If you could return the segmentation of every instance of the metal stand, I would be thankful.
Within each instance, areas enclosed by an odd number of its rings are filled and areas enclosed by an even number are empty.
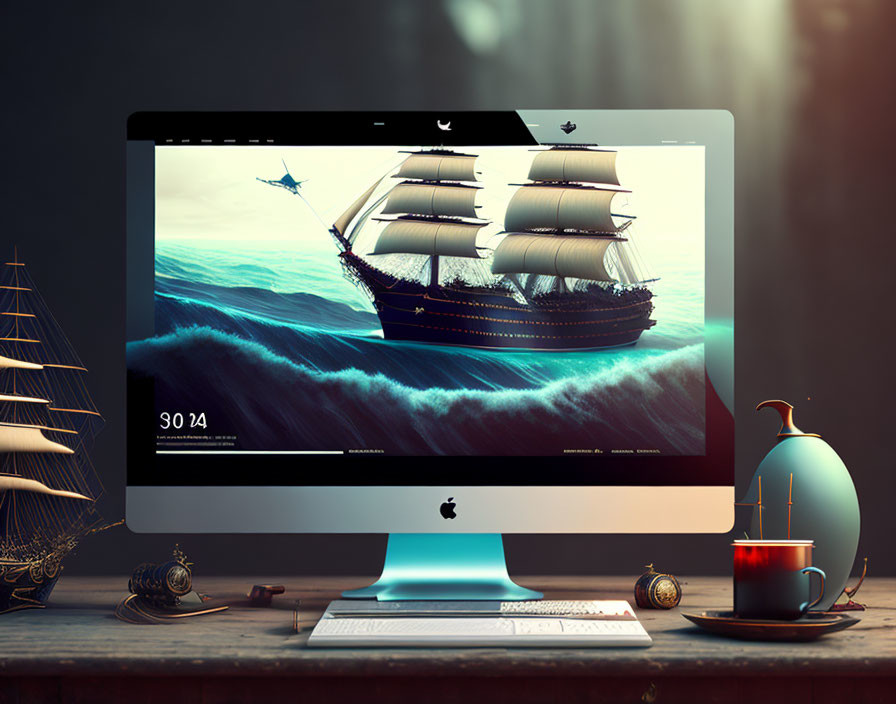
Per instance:
[[[501,534],[389,534],[384,567],[379,581],[368,587],[343,592],[343,598],[354,599],[375,598],[381,601],[414,600],[491,600],[510,601],[540,599],[544,596],[539,592],[522,587],[511,581],[507,571]]]

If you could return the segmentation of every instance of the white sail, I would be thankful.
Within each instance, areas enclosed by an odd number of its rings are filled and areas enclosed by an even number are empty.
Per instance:
[[[476,238],[479,231],[484,225],[463,223],[410,220],[397,220],[389,223],[378,238],[373,255],[401,253],[452,256],[458,257],[479,258],[476,246]]]
[[[5,474],[0,474],[0,493],[9,490],[26,491],[60,497],[91,501],[90,497],[71,491],[53,489],[38,481],[18,476]]]
[[[43,365],[14,359],[0,355],[0,370],[12,368],[17,369],[38,370],[43,369]]]
[[[616,152],[581,149],[554,149],[541,152],[536,156],[531,166],[528,178],[535,181],[558,181],[589,182],[619,185],[615,167],[616,159]]]
[[[15,394],[10,394],[0,393],[0,402],[13,402],[39,404],[48,404],[50,400],[41,398],[27,396]]]
[[[413,154],[404,161],[397,175],[401,178],[406,178],[428,180],[477,181],[474,170],[475,156],[424,154]]]
[[[537,186],[526,186],[519,189],[511,199],[505,217],[504,229],[513,232],[544,229],[559,230],[572,230],[615,233],[617,228],[610,213],[610,204],[617,191],[585,188],[572,188]]]
[[[579,278],[597,281],[616,281],[607,272],[604,263],[604,256],[613,239],[579,236],[566,236],[511,234],[504,238],[495,251],[492,263],[492,274],[524,273]]]
[[[31,452],[65,454],[74,454],[74,451],[64,445],[52,441],[45,437],[39,428],[32,426],[10,425],[0,425],[0,452]]]
[[[390,192],[383,214],[407,213],[438,216],[476,217],[475,204],[477,189],[470,187],[447,186],[410,183],[398,185]]]
[[[350,206],[334,223],[334,227],[342,236],[346,231],[346,229],[351,222],[362,209],[384,177],[381,177]]]

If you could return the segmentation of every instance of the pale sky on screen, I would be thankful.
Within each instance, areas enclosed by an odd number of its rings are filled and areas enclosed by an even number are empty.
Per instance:
[[[292,246],[306,251],[336,252],[330,235],[305,202],[283,190],[259,182],[255,178],[278,179],[284,174],[282,158],[296,180],[309,179],[300,192],[328,227],[365,190],[386,173],[395,171],[407,155],[394,147],[174,146],[156,148],[156,240],[161,243],[179,242],[212,247],[219,244],[229,249],[238,245],[277,250]],[[617,171],[621,187],[633,191],[615,196],[612,210],[637,216],[633,231],[640,251],[654,268],[664,260],[680,261],[683,256],[699,270],[703,269],[705,156],[703,146],[603,147],[618,150]],[[524,183],[535,152],[527,147],[456,148],[456,152],[478,153],[476,168],[483,189],[477,194],[478,215],[494,222],[480,234],[480,245],[501,230],[507,203],[519,184]],[[399,179],[385,178],[376,195],[384,193]]]

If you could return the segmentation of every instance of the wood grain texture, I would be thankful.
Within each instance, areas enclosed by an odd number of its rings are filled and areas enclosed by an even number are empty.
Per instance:
[[[96,677],[113,675],[194,677],[198,676],[365,677],[491,677],[501,675],[528,677],[727,677],[760,674],[783,677],[896,677],[896,579],[868,579],[858,597],[871,608],[856,614],[863,621],[855,627],[808,644],[768,644],[727,640],[700,632],[681,616],[679,611],[730,608],[731,580],[720,578],[682,578],[683,597],[681,607],[668,611],[638,610],[638,615],[655,642],[650,649],[308,649],[307,637],[328,602],[342,589],[368,584],[368,579],[284,577],[264,581],[285,584],[287,591],[268,608],[234,607],[223,613],[193,618],[169,625],[140,626],[121,623],[112,616],[114,606],[125,593],[125,578],[62,578],[47,609],[7,614],[0,622],[0,676]],[[589,577],[520,578],[521,584],[543,590],[549,599],[622,598],[632,601],[633,578]],[[194,587],[219,599],[242,600],[253,583],[250,578],[198,578]],[[301,599],[302,632],[292,632],[292,610],[295,599]]]

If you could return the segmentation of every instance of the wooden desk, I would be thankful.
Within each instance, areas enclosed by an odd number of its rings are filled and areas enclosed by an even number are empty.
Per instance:
[[[763,644],[721,639],[699,631],[674,611],[641,610],[638,615],[656,642],[650,649],[361,649],[327,650],[306,648],[307,638],[321,612],[340,590],[369,583],[367,578],[281,578],[262,581],[287,585],[287,594],[275,597],[272,608],[239,608],[170,625],[136,626],[117,621],[111,611],[124,592],[127,578],[61,578],[48,609],[19,612],[0,617],[0,703],[54,701],[191,702],[307,701],[474,702],[657,702],[832,702],[854,704],[896,701],[896,579],[867,579],[859,595],[872,608],[856,614],[863,623],[810,644]],[[624,598],[632,602],[633,578],[567,577],[519,579],[555,599]],[[682,577],[685,611],[731,606],[730,579]],[[194,586],[217,597],[240,599],[257,578],[204,578],[198,575]],[[301,633],[292,633],[294,599],[301,598]]]

